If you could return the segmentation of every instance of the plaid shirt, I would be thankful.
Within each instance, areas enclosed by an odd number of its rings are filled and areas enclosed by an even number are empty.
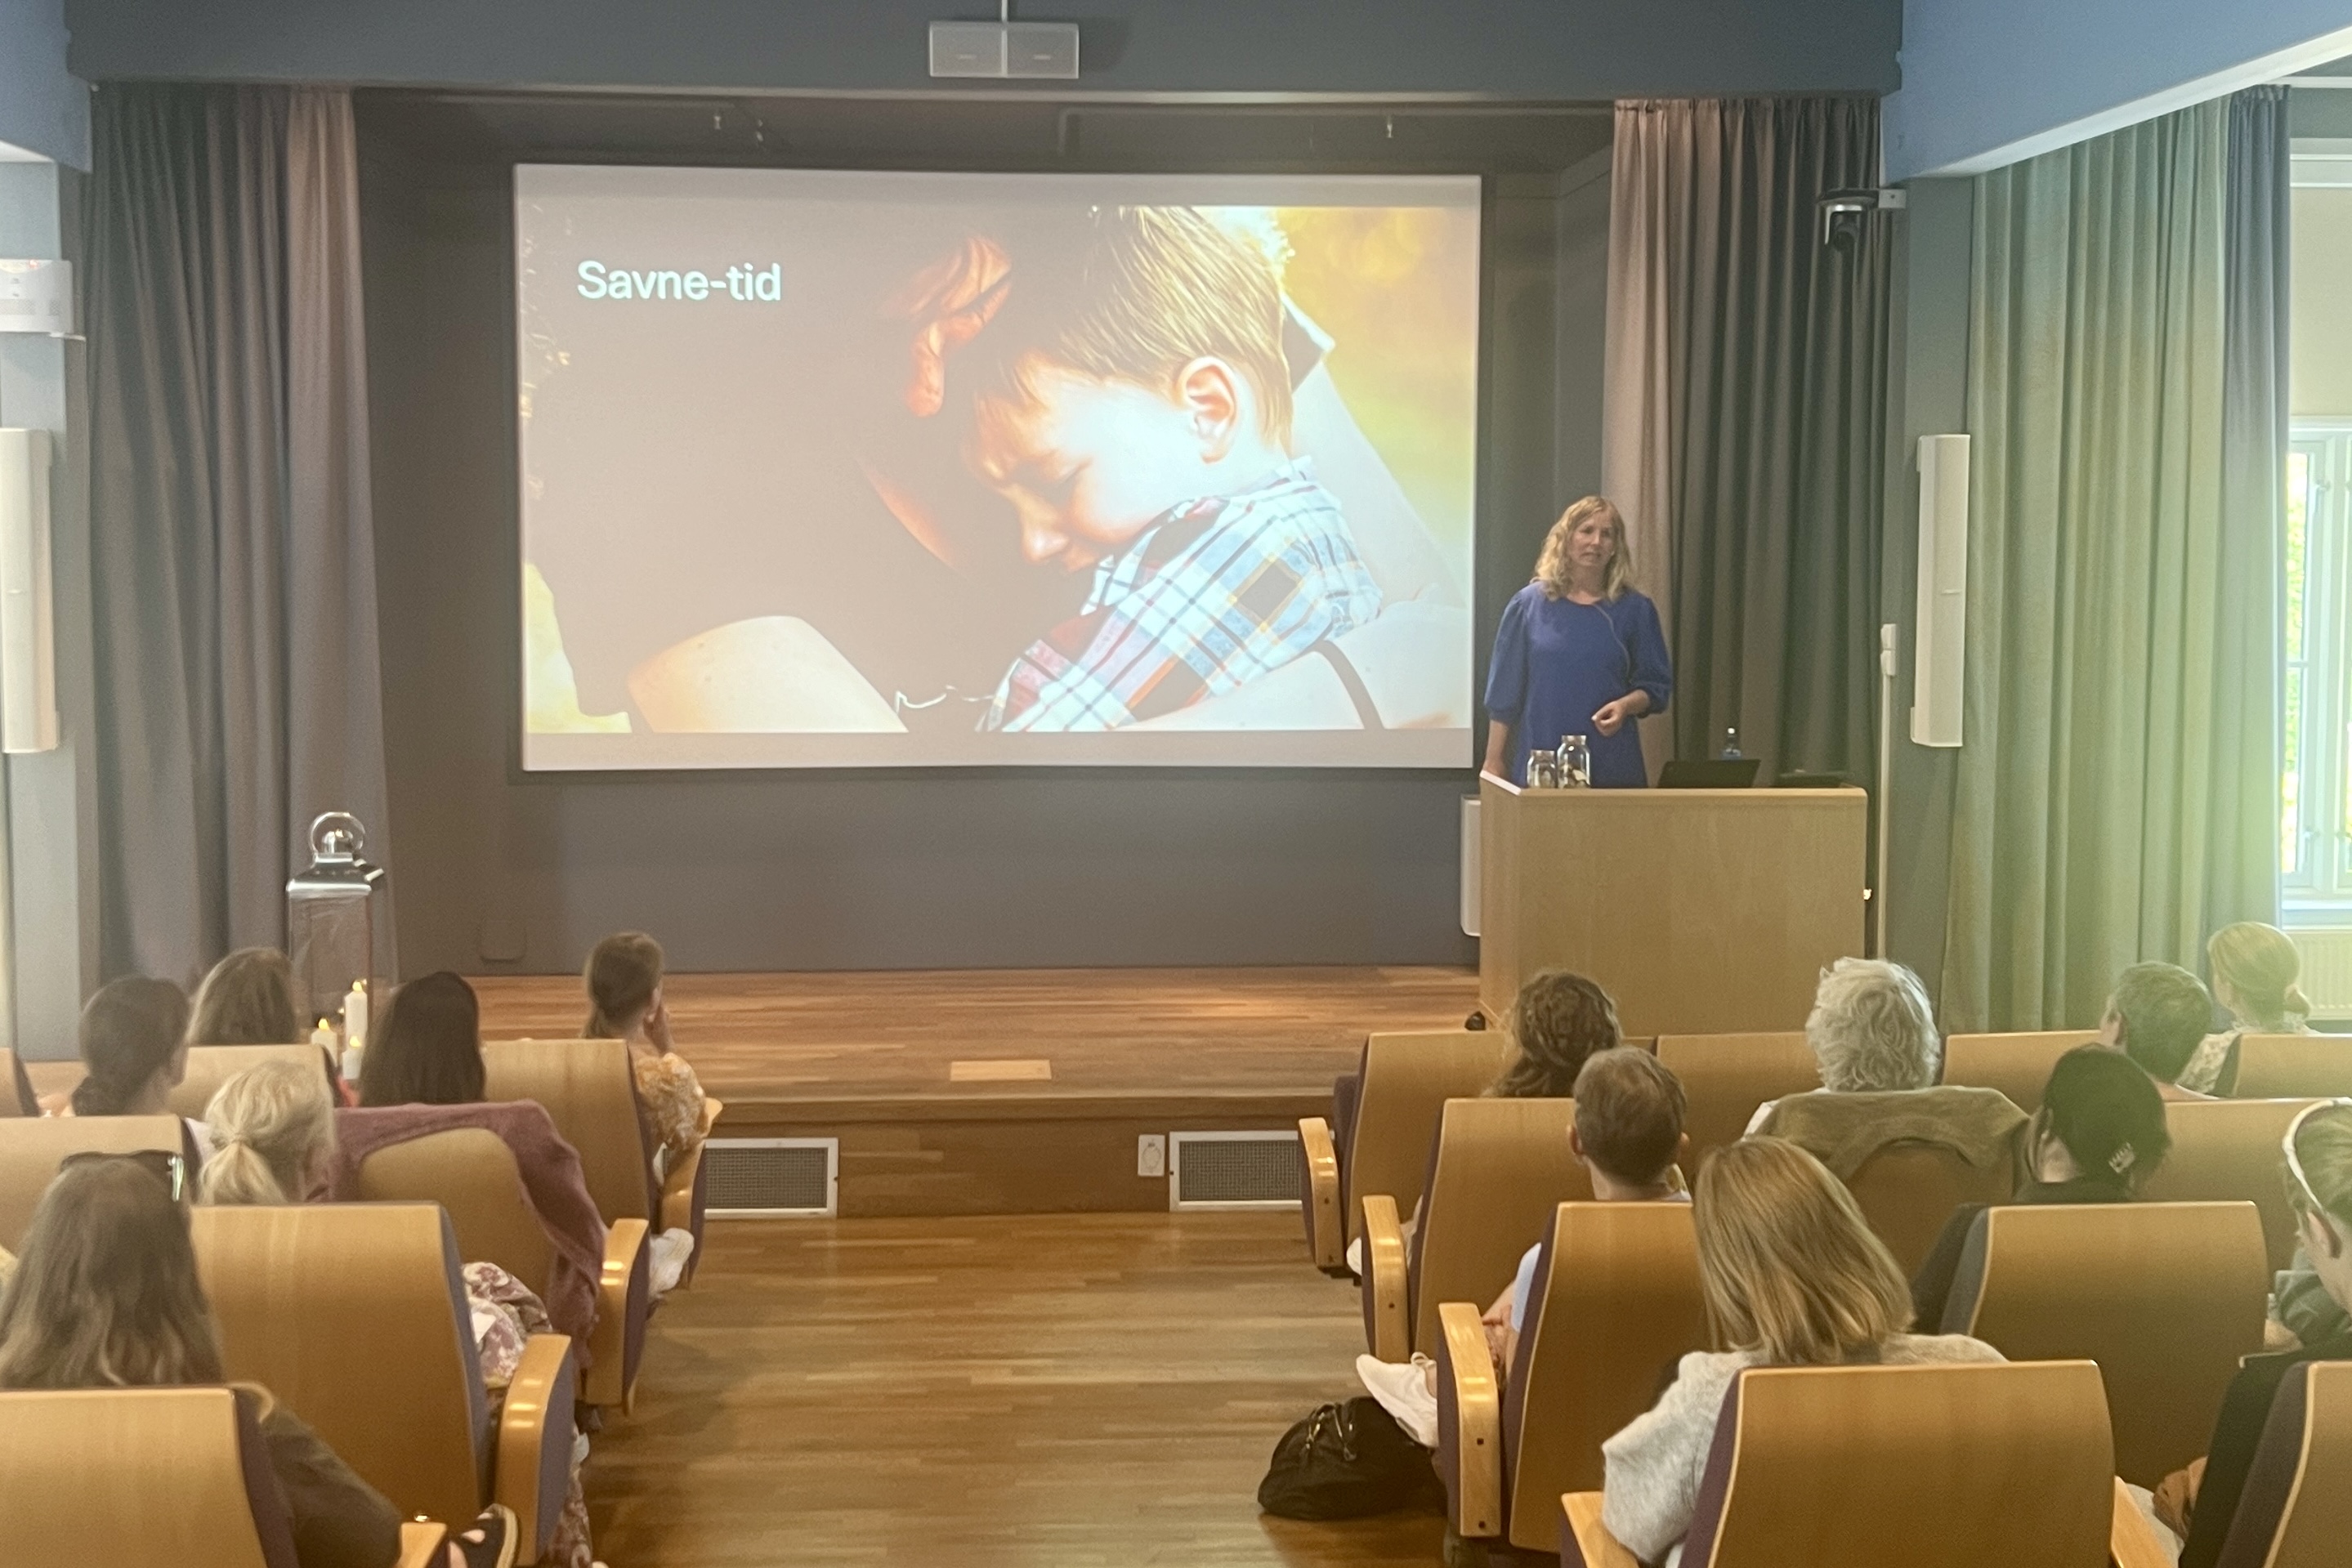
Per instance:
[[[1166,714],[1241,685],[1375,618],[1381,606],[1381,591],[1362,562],[1335,498],[1313,480],[1311,465],[1300,459],[1249,491],[1180,504],[1118,555],[1097,564],[1091,593],[1078,613],[1053,628],[1015,659],[998,689],[982,728],[1057,732],[1108,729]]]

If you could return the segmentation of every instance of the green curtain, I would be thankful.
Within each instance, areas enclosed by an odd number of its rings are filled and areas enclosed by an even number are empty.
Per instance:
[[[1982,176],[1977,181],[1969,382],[1972,496],[1963,744],[1958,758],[1942,1011],[1950,1030],[2093,1025],[2118,969],[2147,957],[2200,967],[2214,795],[2209,760],[2216,718],[2240,698],[2219,677],[2225,616],[2222,584],[2228,102],[2219,100]]]

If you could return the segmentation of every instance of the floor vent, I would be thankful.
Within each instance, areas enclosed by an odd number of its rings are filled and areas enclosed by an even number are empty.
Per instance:
[[[830,1217],[837,1213],[838,1140],[827,1138],[712,1139],[706,1144],[703,1156],[707,1214],[718,1217]]]
[[[1255,1131],[1251,1132],[1177,1132],[1171,1134],[1170,1206],[1174,1210],[1296,1207],[1307,1185],[1304,1160],[1297,1134],[1292,1131]]]

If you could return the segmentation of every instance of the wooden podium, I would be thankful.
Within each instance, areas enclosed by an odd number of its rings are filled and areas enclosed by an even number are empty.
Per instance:
[[[1823,966],[1864,951],[1867,797],[1863,789],[1524,789],[1491,777],[1481,777],[1480,1008],[1499,1023],[1526,977],[1547,967],[1567,967],[1596,978],[1614,998],[1625,1036],[1788,1030],[1802,1028]]]

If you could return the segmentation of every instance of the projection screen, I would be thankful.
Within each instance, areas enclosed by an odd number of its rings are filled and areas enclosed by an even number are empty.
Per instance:
[[[523,165],[515,173],[523,767],[530,769],[1086,765],[1459,768],[1472,759],[1472,577],[1478,370],[1480,184],[1475,177],[1004,175]]]

